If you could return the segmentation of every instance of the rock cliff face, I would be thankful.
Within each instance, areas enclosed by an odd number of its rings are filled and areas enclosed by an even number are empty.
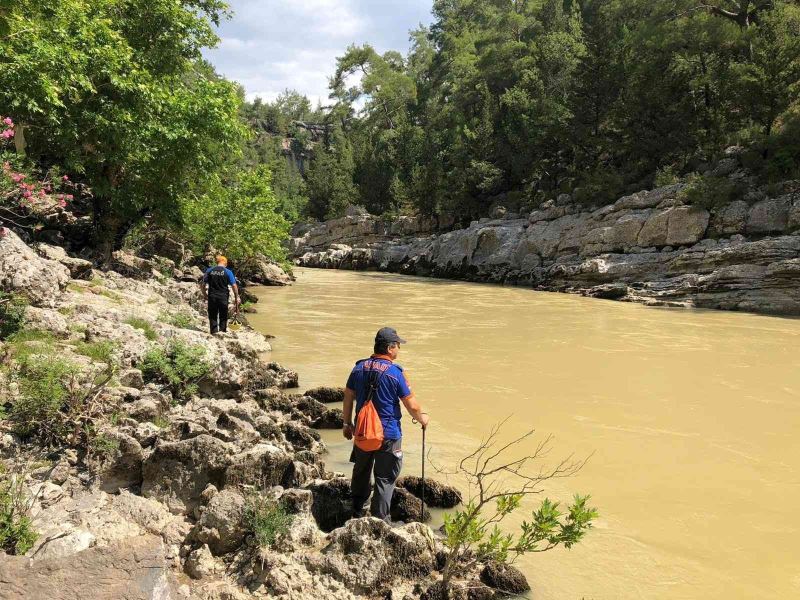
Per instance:
[[[679,198],[683,183],[625,196],[613,204],[590,210],[574,204],[566,194],[523,217],[513,214],[472,222],[468,228],[438,232],[433,221],[406,216],[390,223],[370,215],[354,214],[318,225],[290,240],[296,264],[308,267],[379,270],[418,275],[529,286],[541,290],[579,293],[591,296],[669,306],[689,306],[785,315],[800,315],[800,182],[783,182],[774,198],[757,189],[743,199],[711,210],[683,204]]]

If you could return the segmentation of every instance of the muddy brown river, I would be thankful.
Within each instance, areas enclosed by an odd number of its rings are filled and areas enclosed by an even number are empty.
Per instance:
[[[529,448],[548,433],[554,436],[552,460],[571,454],[592,457],[583,470],[571,479],[557,481],[545,491],[552,499],[568,500],[574,492],[588,493],[602,515],[584,541],[571,550],[560,549],[519,559],[515,564],[527,574],[537,600],[621,599],[799,599],[800,593],[800,321],[733,313],[660,309],[521,289],[370,273],[297,269],[298,282],[290,288],[261,288],[257,314],[250,319],[259,330],[274,335],[272,359],[299,371],[302,388],[343,384],[354,361],[370,354],[375,330],[391,324],[409,341],[399,358],[432,422],[427,436],[433,461],[449,468],[472,450],[493,424],[511,415],[502,435],[508,439],[534,427],[538,431]],[[420,431],[404,418],[406,473],[420,472]],[[326,432],[329,468],[346,471],[348,447],[338,432]],[[512,531],[535,503],[531,501],[507,526]]]

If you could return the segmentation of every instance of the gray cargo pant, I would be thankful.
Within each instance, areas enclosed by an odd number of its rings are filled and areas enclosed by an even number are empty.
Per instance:
[[[389,522],[391,502],[396,482],[402,467],[402,439],[396,440],[385,440],[379,450],[371,452],[366,452],[354,446],[350,461],[354,463],[351,487],[353,513],[356,518],[364,515],[364,505],[370,496],[371,476],[374,472],[374,491],[371,502],[371,515]]]

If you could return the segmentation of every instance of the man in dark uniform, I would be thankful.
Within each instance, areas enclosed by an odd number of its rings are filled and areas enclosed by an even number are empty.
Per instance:
[[[209,268],[205,273],[200,287],[203,297],[207,300],[211,334],[227,331],[229,292],[229,287],[233,289],[235,300],[235,308],[237,312],[241,303],[235,277],[232,271],[227,268],[227,257],[219,255],[217,259],[217,266]]]
[[[354,434],[353,408],[355,403],[357,415],[366,402],[370,386],[375,385],[372,400],[381,422],[384,437],[382,445],[377,451],[367,452],[354,445],[351,460],[354,464],[351,485],[353,512],[355,518],[364,516],[364,506],[370,495],[370,479],[374,474],[374,487],[371,503],[371,516],[389,521],[390,507],[396,481],[402,468],[402,434],[400,421],[402,416],[400,404],[404,405],[413,418],[425,429],[430,421],[416,400],[402,367],[394,363],[398,356],[401,343],[405,343],[393,328],[386,327],[379,330],[375,338],[374,351],[371,357],[357,362],[348,379],[345,391],[343,410],[343,434],[346,439],[351,440]]]

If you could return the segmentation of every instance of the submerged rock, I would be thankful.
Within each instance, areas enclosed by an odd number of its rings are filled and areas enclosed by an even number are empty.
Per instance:
[[[422,500],[405,489],[399,487],[394,490],[391,503],[391,520],[407,523],[412,522],[426,522],[431,519],[431,515],[426,506],[426,510],[422,513]]]
[[[316,400],[323,403],[342,403],[344,400],[344,388],[324,387],[318,387],[305,392],[305,395],[315,399]]]

